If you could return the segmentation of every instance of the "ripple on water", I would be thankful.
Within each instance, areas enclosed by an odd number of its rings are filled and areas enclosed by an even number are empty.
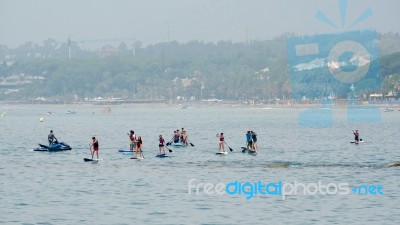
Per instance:
[[[400,219],[397,200],[400,194],[397,189],[400,185],[399,168],[386,166],[398,159],[397,143],[386,137],[400,136],[398,118],[386,118],[377,126],[357,124],[359,130],[364,131],[366,143],[356,146],[348,144],[354,125],[347,124],[345,116],[337,118],[340,125],[323,131],[329,134],[329,141],[321,137],[321,129],[303,129],[297,126],[296,119],[301,110],[291,109],[258,110],[242,108],[235,109],[211,108],[206,110],[193,108],[183,114],[179,110],[145,108],[116,105],[110,115],[91,114],[102,110],[101,106],[76,107],[77,114],[72,117],[64,115],[67,105],[45,109],[38,107],[23,107],[15,109],[18,116],[7,115],[7,120],[2,121],[2,128],[7,134],[7,138],[0,139],[1,177],[0,194],[1,206],[0,223],[37,224],[251,224],[321,224],[325,223],[340,224],[368,223],[373,224],[393,224]],[[385,193],[381,196],[360,196],[356,195],[338,196],[288,196],[285,201],[279,196],[257,196],[247,201],[243,195],[227,196],[188,195],[188,183],[191,178],[196,182],[225,183],[236,181],[249,182],[263,181],[268,182],[286,181],[323,182],[348,182],[352,185],[382,183]],[[162,159],[153,156],[158,153],[157,138],[159,134],[169,137],[171,131],[183,126],[187,129],[194,147],[183,149],[172,149],[171,158]],[[116,151],[127,147],[128,141],[125,133],[131,129],[144,138],[145,159],[141,161],[132,160]],[[54,153],[32,151],[39,142],[45,143],[49,129],[55,130],[56,136],[72,146],[73,151]],[[260,151],[257,156],[242,154],[240,149],[244,141],[244,131],[250,127],[258,132]],[[100,157],[105,160],[95,164],[82,162],[84,157],[89,157],[88,142],[93,135],[98,137],[100,144]],[[223,157],[214,155],[219,150],[215,134],[222,131],[234,151]],[[38,123],[38,116],[50,110],[57,112],[42,123]],[[338,110],[337,113],[345,115],[345,110]],[[251,116],[251,122],[242,119]],[[31,132],[22,138],[26,130]],[[291,138],[281,139],[289,134]]]

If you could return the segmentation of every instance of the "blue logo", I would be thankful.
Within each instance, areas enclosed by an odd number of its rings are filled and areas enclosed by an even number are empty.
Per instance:
[[[264,184],[260,181],[252,183],[248,182],[242,183],[237,181],[226,184],[226,189],[225,189],[227,194],[232,195],[242,195],[242,194],[246,196],[246,200],[249,200],[254,197],[254,196],[259,194],[264,195],[281,195],[282,186],[282,182],[280,181],[276,183],[271,182],[267,184]]]
[[[303,112],[299,115],[299,124],[303,127],[324,128],[333,126],[333,114],[332,107],[338,99],[346,99],[347,111],[347,118],[349,123],[370,122],[377,122],[381,119],[379,110],[371,106],[366,106],[359,104],[367,94],[380,90],[381,86],[381,78],[378,49],[376,45],[377,39],[375,30],[369,29],[365,30],[358,30],[319,35],[290,38],[287,42],[292,90],[292,97],[294,100],[322,104],[322,108],[311,109]],[[341,19],[341,25],[339,26],[330,20],[322,11],[318,11],[315,16],[319,20],[332,27],[337,29],[345,27],[347,10],[347,0],[339,0],[339,8]],[[372,16],[372,10],[367,7],[356,20],[351,22],[349,29]]]
[[[352,192],[359,195],[383,195],[383,186],[379,184],[377,185],[371,185],[369,186],[365,185],[361,185],[357,187],[352,188]]]
[[[196,179],[190,179],[188,183],[188,194],[193,194],[197,195],[201,192],[207,195],[225,195],[223,194],[242,196],[249,200],[258,195],[265,196],[269,195],[272,196],[281,196],[284,201],[287,196],[304,195],[348,195],[352,193],[360,195],[383,195],[383,186],[379,184],[375,185],[363,185],[353,187],[355,188],[350,188],[348,183],[335,183],[329,182],[327,183],[320,181],[313,183],[306,183],[295,181],[292,183],[287,183],[280,180],[277,182],[271,182],[265,183],[261,181],[251,182],[244,182],[234,181],[227,184],[223,183],[201,183],[203,182],[196,183]]]

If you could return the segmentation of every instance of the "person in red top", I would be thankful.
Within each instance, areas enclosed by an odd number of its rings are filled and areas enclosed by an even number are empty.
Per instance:
[[[142,136],[138,136],[137,142],[136,145],[136,153],[135,157],[138,157],[139,152],[140,154],[140,158],[143,158],[142,147],[143,143],[141,137]]]
[[[222,132],[219,136],[219,148],[220,152],[225,152],[224,149],[224,143],[225,143],[224,139],[224,135]]]
[[[91,151],[92,158],[93,160],[94,154],[96,151],[97,159],[99,159],[99,152],[98,154],[99,149],[99,145],[98,140],[94,137],[92,137],[92,141],[90,145],[91,148],[93,148],[93,151]]]
[[[133,130],[130,130],[130,133],[128,133],[130,140],[130,149],[132,152],[135,147],[136,143],[136,135],[135,135]]]
[[[164,150],[165,141],[163,137],[161,136],[163,135],[159,135],[159,146],[160,154],[165,154],[165,148]]]

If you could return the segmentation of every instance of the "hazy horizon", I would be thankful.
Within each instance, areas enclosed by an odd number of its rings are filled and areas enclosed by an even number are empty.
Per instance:
[[[348,30],[351,24],[364,12],[370,7],[372,15],[349,29],[374,29],[380,32],[400,32],[400,26],[397,22],[400,5],[400,1],[394,0],[348,0],[346,9],[343,26],[341,20],[339,3],[345,3],[345,0],[305,0],[299,1],[283,0],[279,1],[265,0],[254,0],[250,1],[240,0],[206,0],[200,1],[170,0],[166,1],[156,0],[145,1],[141,0],[91,1],[81,1],[75,0],[65,1],[39,0],[35,1],[23,0],[1,0],[0,5],[0,28],[3,32],[0,36],[0,43],[12,48],[19,46],[29,41],[40,44],[49,37],[61,42],[66,42],[70,36],[72,41],[88,40],[87,44],[102,39],[115,39],[123,41],[130,39],[140,41],[145,45],[169,41],[187,42],[194,40],[214,43],[221,40],[229,40],[235,42],[254,40],[266,40],[286,32],[311,35],[321,33],[329,33]],[[315,18],[317,11],[321,12],[339,28],[337,29]]]

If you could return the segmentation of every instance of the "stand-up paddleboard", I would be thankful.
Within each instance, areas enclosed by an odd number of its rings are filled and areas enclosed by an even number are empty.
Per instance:
[[[175,144],[174,142],[169,145],[176,148],[183,148],[189,146],[180,142],[176,143]]]
[[[96,162],[104,160],[102,159],[96,159],[88,158],[84,158],[84,161],[87,162]]]
[[[165,153],[163,154],[157,154],[156,157],[159,158],[167,158],[172,156],[166,155]]]
[[[257,151],[248,150],[247,152],[248,154],[257,155]]]
[[[249,150],[245,147],[241,147],[242,151],[242,153],[246,153],[247,151],[248,154],[257,155],[257,151]]]
[[[122,149],[118,150],[118,152],[122,152],[123,153],[127,152],[130,153],[135,152],[133,150],[125,149]]]
[[[129,159],[134,159],[141,160],[144,158],[142,157],[132,157]]]
[[[388,165],[390,166],[388,167],[396,167],[400,166],[400,162],[396,162]]]
[[[229,153],[227,152],[217,152],[216,155],[227,155]]]
[[[364,141],[361,141],[357,142],[353,141],[349,143],[356,144],[364,143]]]
[[[131,156],[135,153],[131,152],[125,152],[121,154],[127,156]]]

